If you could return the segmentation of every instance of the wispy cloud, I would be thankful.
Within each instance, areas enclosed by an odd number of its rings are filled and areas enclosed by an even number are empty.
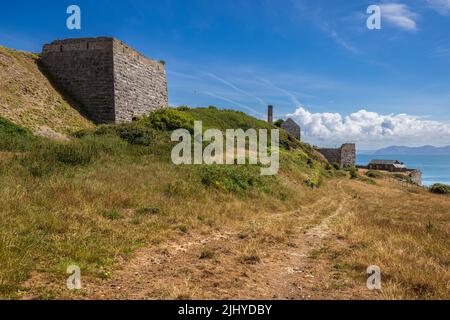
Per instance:
[[[441,58],[450,57],[450,48],[448,47],[443,46],[439,46],[435,48],[431,51],[431,56],[437,58]]]
[[[324,17],[321,7],[312,9],[309,4],[302,0],[291,0],[291,2],[296,9],[306,18],[319,28],[331,39],[340,46],[353,54],[357,54],[361,52],[341,36],[336,30],[336,28],[331,26],[326,22],[328,20]]]
[[[439,13],[443,15],[450,15],[450,0],[426,0],[428,4],[431,8],[435,10]]]
[[[213,93],[206,91],[200,91],[200,93],[205,94],[214,98],[225,101],[239,107],[251,112],[251,114],[260,118],[264,118],[266,116],[264,115],[253,108],[226,97]]]
[[[257,96],[248,92],[249,91],[244,90],[240,88],[228,81],[212,73],[206,72],[204,74],[222,83],[236,91],[245,95],[252,98],[256,99],[261,105],[266,106],[266,102],[264,100]]]
[[[401,29],[408,31],[413,31],[417,30],[417,26],[416,19],[420,16],[413,12],[407,5],[403,4],[392,3],[390,4],[384,4],[380,5],[382,17],[382,21],[385,21],[390,24]]]
[[[328,29],[327,27],[323,27],[323,30],[327,33],[329,37],[331,37],[334,41],[336,43],[347,50],[354,54],[357,54],[361,52],[355,47],[342,38],[336,31],[332,29]]]

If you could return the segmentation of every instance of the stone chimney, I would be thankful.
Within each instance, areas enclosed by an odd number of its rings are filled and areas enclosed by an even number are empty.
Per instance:
[[[270,105],[268,107],[268,123],[273,124],[273,107],[274,106]]]

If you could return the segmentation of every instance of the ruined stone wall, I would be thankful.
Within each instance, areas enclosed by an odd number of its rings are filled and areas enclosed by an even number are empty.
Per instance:
[[[59,41],[55,41],[50,44],[44,46],[41,61],[47,71],[60,87],[61,87],[75,99],[82,104],[89,117],[94,121],[101,123],[115,121],[114,108],[114,92],[113,59],[112,40],[109,38],[97,38],[95,39],[71,39]]]
[[[410,176],[412,183],[416,184],[417,185],[422,186],[422,172],[419,170],[412,169],[414,170],[410,170],[409,176]]]
[[[344,167],[351,167],[355,166],[356,160],[356,145],[354,144],[343,144],[341,148],[341,166]]]
[[[294,137],[300,140],[301,140],[301,130],[300,126],[291,119],[287,119],[281,126],[281,128],[285,130],[289,133]]]
[[[116,122],[125,122],[130,121],[135,117],[147,114],[151,111],[168,106],[168,94],[165,68],[163,64],[149,59],[140,54],[118,40],[114,40],[113,48],[114,52],[114,72],[115,94],[115,116]]]
[[[338,163],[342,167],[351,167],[355,166],[356,162],[356,148],[355,144],[345,144],[338,148],[323,148],[318,151],[327,159],[329,163]]]
[[[83,106],[88,116],[96,123],[104,123],[132,121],[133,117],[149,113],[151,111],[168,105],[167,83],[164,65],[146,58],[121,42],[112,38],[89,38],[58,40],[44,46],[41,61],[45,68],[56,83]]]
[[[323,148],[319,149],[319,151],[328,161],[331,164],[336,163],[340,165],[341,165],[341,153],[340,148]]]

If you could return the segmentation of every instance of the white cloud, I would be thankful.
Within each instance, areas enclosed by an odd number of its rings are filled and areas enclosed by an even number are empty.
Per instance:
[[[360,147],[371,147],[386,146],[392,144],[402,144],[413,145],[433,144],[446,145],[450,144],[450,124],[431,120],[426,120],[416,116],[404,114],[398,114],[382,115],[377,113],[364,110],[360,110],[347,116],[343,116],[338,113],[312,113],[303,107],[298,107],[293,114],[287,115],[298,122],[301,126],[306,138],[315,143],[325,146],[335,145],[346,142],[355,142],[360,143]]]
[[[426,0],[430,7],[437,11],[438,12],[443,15],[449,15],[450,13],[450,0]]]
[[[417,14],[411,11],[407,5],[401,4],[397,4],[391,3],[393,4],[384,4],[380,5],[382,18],[382,22],[386,21],[390,24],[405,30],[409,31],[413,31],[417,29],[417,24],[415,20],[418,16]]]

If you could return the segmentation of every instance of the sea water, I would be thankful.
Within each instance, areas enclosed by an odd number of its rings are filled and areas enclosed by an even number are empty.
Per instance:
[[[422,181],[424,185],[429,186],[435,183],[442,183],[450,185],[450,155],[389,155],[357,154],[357,165],[367,165],[370,161],[375,159],[384,160],[397,160],[405,163],[408,168],[418,169],[422,171],[423,174]]]

